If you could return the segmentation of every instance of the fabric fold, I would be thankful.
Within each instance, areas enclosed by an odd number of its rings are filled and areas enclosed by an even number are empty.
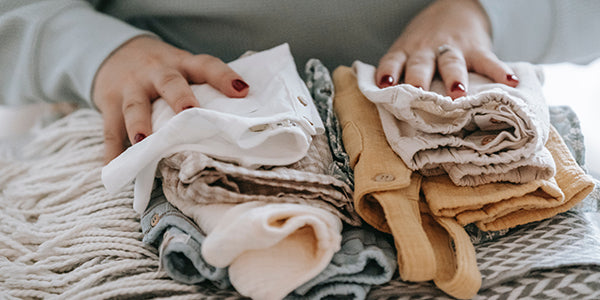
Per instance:
[[[468,298],[474,296],[481,284],[480,274],[477,268],[473,247],[464,229],[454,221],[433,217],[421,202],[420,193],[422,176],[412,172],[388,145],[375,105],[363,96],[358,87],[357,81],[351,68],[342,66],[334,70],[333,77],[336,90],[333,106],[341,124],[343,141],[354,171],[355,183],[354,201],[357,211],[365,221],[379,230],[392,233],[397,251],[399,272],[402,279],[408,281],[424,281],[433,280],[440,289],[457,298]],[[453,248],[449,246],[450,242],[454,244]]]
[[[500,181],[519,183],[540,179],[548,179],[555,175],[555,166],[550,153],[544,147],[548,137],[549,115],[544,99],[541,86],[542,70],[528,63],[514,63],[510,65],[520,79],[517,88],[493,82],[485,77],[474,73],[469,74],[469,95],[453,100],[446,95],[443,82],[435,77],[428,92],[405,83],[381,89],[374,82],[375,67],[356,60],[353,66],[356,72],[361,92],[377,106],[384,131],[389,144],[411,170],[417,170],[427,176],[448,174],[455,185],[471,186]]]
[[[396,269],[396,258],[394,249],[383,234],[372,229],[362,228],[345,228],[342,232],[341,249],[335,253],[330,263],[321,273],[298,288],[284,299],[286,300],[299,299],[329,299],[330,297],[348,299],[365,299],[371,286],[383,284],[390,281]]]
[[[228,267],[231,283],[240,294],[256,299],[281,299],[303,284],[315,277],[326,268],[335,253],[340,249],[342,224],[339,218],[324,210],[308,206],[295,204],[276,204],[255,201],[239,204],[211,204],[189,210],[184,207],[180,208],[190,214],[197,224],[208,234],[202,246],[202,254],[206,261],[218,267]]]
[[[130,147],[102,169],[102,181],[109,192],[114,193],[120,190],[135,179],[134,209],[141,214],[145,210],[152,188],[152,183],[157,165],[161,158],[184,149],[198,151],[219,159],[251,167],[266,165],[286,165],[296,162],[305,156],[314,135],[324,133],[324,128],[306,86],[298,74],[295,64],[288,45],[284,44],[274,48],[243,57],[229,63],[230,67],[247,80],[250,87],[249,94],[243,98],[229,98],[207,84],[192,86],[193,92],[200,104],[199,108],[188,109],[176,115],[163,99],[159,99],[153,103],[153,133],[142,141]]]
[[[201,254],[201,246],[206,236],[194,222],[166,200],[159,185],[153,192],[148,208],[141,217],[142,232],[144,235],[143,242],[159,248],[159,255],[160,265],[173,280],[188,284],[195,284],[209,280],[216,286],[222,289],[230,286],[226,268],[221,268],[211,265],[204,260]]]
[[[522,184],[500,183],[487,184],[474,187],[463,187],[455,186],[446,176],[440,176],[425,178],[423,184],[423,192],[431,209],[436,216],[454,217],[463,225],[474,223],[482,230],[501,230],[536,221],[542,220],[568,210],[585,198],[594,189],[594,182],[576,162],[565,143],[555,129],[551,125],[549,137],[546,147],[554,159],[557,168],[556,175],[548,180],[538,180]]]
[[[203,205],[217,202],[234,204],[250,201],[263,201],[273,203],[294,203],[308,205],[325,209],[339,217],[348,224],[357,225],[361,223],[360,218],[354,210],[351,199],[352,191],[346,183],[327,174],[327,170],[332,161],[327,139],[324,135],[315,135],[306,156],[296,163],[280,167],[253,169],[213,159],[199,152],[193,151],[182,151],[165,158],[159,164],[159,170],[163,180],[163,189],[168,200],[175,199],[197,205]]]

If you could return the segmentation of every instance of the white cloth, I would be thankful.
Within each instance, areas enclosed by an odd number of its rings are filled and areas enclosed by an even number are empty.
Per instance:
[[[188,150],[198,151],[218,159],[237,163],[243,166],[254,167],[265,165],[286,165],[296,162],[305,156],[309,148],[313,135],[324,133],[324,127],[308,89],[298,74],[288,45],[284,44],[274,48],[243,57],[230,63],[229,66],[241,75],[251,88],[246,98],[229,98],[207,84],[192,86],[193,91],[200,104],[200,108],[188,109],[176,115],[163,99],[154,102],[152,116],[154,133],[128,149],[103,168],[102,180],[108,191],[114,194],[135,179],[134,209],[141,214],[146,208],[151,191],[157,165],[161,158],[179,151]]]
[[[327,267],[334,255],[341,247],[341,237],[342,223],[338,217],[323,209],[299,204],[278,204],[255,201],[238,204],[221,204],[199,205],[182,200],[183,207],[178,208],[194,220],[207,235],[202,245],[202,256],[209,264],[219,267],[228,267],[230,281],[237,291],[254,299],[281,299],[306,282],[315,277]]]
[[[543,74],[541,69],[527,63],[515,63],[509,64],[521,81],[516,88],[494,82],[478,74],[470,73],[468,95],[454,100],[445,95],[445,88],[440,78],[434,78],[429,92],[406,84],[401,84],[381,89],[375,85],[375,67],[356,60],[353,65],[361,92],[377,106],[387,140],[392,148],[412,170],[417,170],[426,176],[447,173],[456,185],[470,186],[499,181],[519,183],[539,179],[548,179],[555,175],[555,166],[551,155],[544,146],[548,138],[549,126],[549,112],[543,96],[541,85]]]

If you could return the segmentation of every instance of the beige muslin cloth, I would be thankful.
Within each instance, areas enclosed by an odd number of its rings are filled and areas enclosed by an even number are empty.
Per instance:
[[[481,276],[477,267],[474,248],[465,230],[452,218],[433,216],[419,196],[422,176],[412,172],[387,144],[375,105],[363,96],[359,89],[352,69],[348,67],[338,67],[333,73],[335,92],[333,105],[342,127],[342,136],[345,148],[349,155],[355,178],[354,204],[359,215],[368,223],[378,229],[393,235],[398,255],[399,271],[403,280],[412,281],[424,281],[433,280],[440,289],[457,298],[471,298],[479,290],[481,283]]]
[[[527,63],[514,63],[510,65],[521,81],[516,88],[493,82],[488,78],[475,73],[469,73],[469,95],[453,100],[445,94],[445,88],[440,78],[434,78],[429,92],[406,84],[400,84],[381,89],[374,82],[375,67],[356,60],[354,66],[362,93],[377,106],[386,137],[392,148],[412,170],[417,170],[425,176],[448,174],[453,183],[463,186],[471,186],[494,182],[508,182],[521,183],[539,179],[548,179],[554,176],[555,168],[551,155],[544,146],[548,137],[549,113],[543,96],[541,83],[543,75],[541,68]]]
[[[351,225],[359,225],[361,222],[352,205],[352,190],[346,183],[327,174],[327,169],[333,158],[329,149],[326,135],[315,135],[305,158],[291,165],[264,169],[252,169],[234,164],[213,159],[199,152],[193,151],[182,151],[163,159],[159,164],[160,173],[163,178],[163,188],[166,198],[177,207],[176,201],[185,201],[199,205],[219,203],[241,203],[249,201],[261,201],[273,203],[293,203],[309,205],[327,210]]]
[[[553,158],[556,165],[556,176],[547,180],[537,180],[522,184],[500,183],[487,184],[474,187],[460,187],[453,184],[447,176],[428,177],[423,180],[422,189],[430,208],[435,215],[449,217],[455,217],[462,226],[473,222],[482,230],[492,231],[510,228],[531,222],[542,220],[568,210],[585,198],[594,189],[594,182],[578,165],[557,131],[551,126],[548,140],[546,146]]]

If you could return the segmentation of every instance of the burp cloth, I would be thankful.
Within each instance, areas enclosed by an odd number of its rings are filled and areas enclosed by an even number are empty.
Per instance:
[[[167,198],[171,201],[187,201],[189,205],[202,205],[214,203],[240,203],[257,200],[272,203],[295,203],[308,205],[321,208],[329,211],[349,224],[356,225],[361,224],[360,217],[356,214],[351,201],[352,191],[346,183],[326,174],[328,166],[333,162],[326,137],[322,135],[315,135],[306,156],[299,161],[288,166],[276,167],[268,169],[251,169],[241,166],[216,160],[196,151],[187,151],[179,152],[163,159],[159,164],[159,170],[163,180],[163,189]]]
[[[345,67],[338,67],[333,74],[336,93],[333,104],[334,109],[341,123],[344,144],[354,170],[355,182],[354,200],[357,211],[365,221],[381,231],[392,233],[397,251],[400,278],[409,281],[424,281],[433,280],[444,291],[456,297],[463,298],[476,293],[480,285],[479,273],[476,264],[473,247],[466,232],[452,220],[432,217],[420,202],[421,175],[412,172],[387,144],[375,105],[363,96],[359,89],[351,68]],[[450,239],[455,245],[454,250],[447,246]]]
[[[454,217],[462,224],[475,223],[481,230],[498,230],[505,229],[551,217],[559,213],[567,211],[581,201],[593,190],[594,182],[581,168],[574,159],[563,140],[554,128],[550,126],[550,133],[546,147],[554,159],[556,166],[556,175],[548,180],[538,180],[522,184],[494,183],[473,187],[461,187],[453,185],[446,176],[437,176],[424,179],[422,189],[429,205],[434,214],[443,216]]]
[[[142,141],[132,146],[102,169],[102,180],[108,191],[115,193],[135,179],[134,209],[141,213],[147,206],[157,165],[161,158],[184,149],[198,151],[219,159],[234,162],[244,166],[257,167],[263,165],[286,165],[296,162],[306,155],[313,135],[324,133],[324,128],[306,86],[298,74],[287,43],[274,48],[243,57],[230,63],[229,66],[242,76],[251,88],[246,98],[229,98],[207,84],[192,86],[193,91],[200,104],[200,108],[192,108],[175,115],[163,99],[153,102],[153,133]]]
[[[514,63],[510,65],[521,81],[515,89],[504,84],[494,83],[489,79],[474,73],[469,74],[469,95],[453,100],[445,95],[443,82],[438,78],[433,80],[430,91],[425,91],[408,84],[402,84],[380,89],[375,83],[375,67],[356,60],[353,66],[357,74],[360,90],[371,101],[377,105],[386,137],[392,148],[412,170],[418,170],[424,175],[429,176],[447,173],[455,184],[472,186],[492,182],[504,181],[518,183],[551,178],[555,171],[554,162],[544,145],[547,139],[549,123],[548,109],[543,97],[541,83],[541,70],[528,63]]]
[[[379,285],[390,281],[397,267],[395,252],[385,236],[381,233],[370,228],[356,228],[345,228],[342,232],[341,249],[335,253],[329,265],[317,276],[296,289],[293,293],[287,296],[285,300],[300,299],[309,299],[313,300],[322,299],[338,298],[359,300],[365,298],[372,285]]]
[[[221,268],[208,264],[203,258],[201,252],[201,246],[205,238],[205,234],[194,222],[166,200],[159,184],[153,192],[149,206],[142,216],[141,221],[142,232],[144,235],[143,242],[159,248],[159,258],[162,269],[174,280],[188,284],[194,284],[210,280],[216,287],[225,288],[230,285],[226,268]]]
[[[230,282],[240,294],[256,299],[281,299],[323,271],[331,261],[334,254],[340,249],[342,224],[340,219],[327,211],[310,206],[295,204],[276,204],[253,201],[240,204],[214,204],[191,208],[179,207],[182,211],[191,214],[192,219],[208,234],[202,245],[203,258],[209,263],[218,267],[228,267]]]

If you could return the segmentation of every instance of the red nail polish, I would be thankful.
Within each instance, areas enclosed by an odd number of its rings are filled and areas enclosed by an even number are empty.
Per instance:
[[[232,85],[235,90],[239,92],[247,88],[248,88],[248,84],[241,80],[237,79],[232,81]]]
[[[457,91],[466,92],[466,90],[465,86],[461,83],[457,81],[458,82],[454,82],[451,88],[452,93],[453,92]]]
[[[189,105],[191,106],[187,106],[182,109],[185,110],[195,107],[193,106]]]
[[[515,82],[518,83],[519,81],[518,77],[516,75],[512,74],[507,74],[506,77],[507,80],[511,82]]]
[[[390,86],[394,84],[394,80],[392,76],[388,75],[384,75],[381,79],[379,85],[385,87]]]
[[[135,135],[134,140],[135,144],[136,144],[140,142],[147,137],[145,136],[147,135],[140,133],[139,133]]]

